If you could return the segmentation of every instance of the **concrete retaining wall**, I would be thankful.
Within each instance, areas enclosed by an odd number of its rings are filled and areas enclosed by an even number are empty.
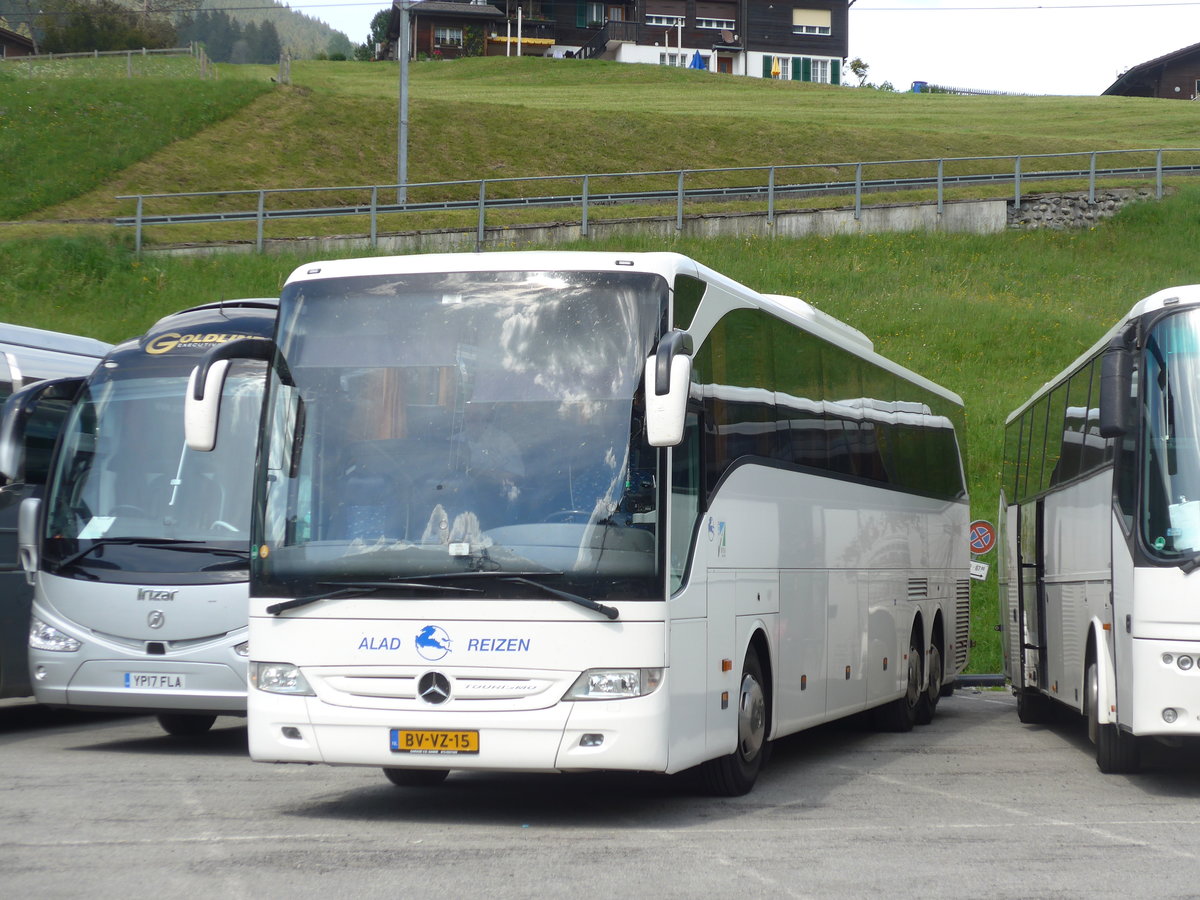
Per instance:
[[[779,212],[771,224],[764,213],[722,213],[685,215],[680,231],[675,217],[615,219],[591,223],[586,238],[579,222],[486,228],[482,249],[509,249],[581,240],[629,236],[658,238],[666,244],[679,237],[799,237],[915,231],[938,231],[981,234],[996,233],[1012,228],[1084,228],[1112,215],[1129,202],[1153,198],[1151,189],[1112,189],[1096,195],[1096,201],[1089,204],[1086,193],[1031,195],[1016,209],[1008,199],[945,202],[940,213],[935,203],[898,204],[863,207],[857,220],[853,208]],[[377,250],[393,253],[418,253],[475,251],[478,231],[473,228],[418,231],[377,236]],[[314,259],[336,253],[371,252],[370,238],[360,235],[305,239],[265,240],[266,252],[300,252]],[[255,252],[254,244],[230,243],[145,250],[149,254],[197,255],[225,252]]]

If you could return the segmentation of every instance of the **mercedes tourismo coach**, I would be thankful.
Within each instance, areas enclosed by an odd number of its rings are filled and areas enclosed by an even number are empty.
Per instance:
[[[29,419],[49,396],[70,396],[70,408],[49,468],[43,499],[25,499],[20,510],[19,540],[22,563],[36,587],[28,633],[30,667],[35,697],[42,703],[61,707],[135,709],[155,713],[168,733],[187,734],[207,730],[218,714],[244,715],[246,698],[247,585],[251,480],[264,381],[263,362],[241,361],[225,385],[220,450],[214,454],[193,453],[184,443],[183,398],[188,375],[207,349],[234,341],[270,338],[277,304],[276,300],[234,300],[197,307],[162,319],[143,336],[117,345],[88,379],[27,387],[8,407],[0,446],[17,458],[27,440]]]
[[[1109,332],[1007,419],[1001,501],[1002,619],[1005,664],[1023,722],[1044,722],[1059,710],[1072,709],[1086,716],[1100,770],[1123,773],[1138,768],[1142,737],[1172,741],[1200,735],[1200,621],[1195,570],[1200,566],[1200,285],[1162,290],[1138,302]]]
[[[872,709],[880,727],[903,730],[930,719],[939,696],[967,662],[968,512],[961,457],[962,413],[959,397],[875,354],[866,336],[794,299],[762,295],[676,254],[513,252],[314,262],[295,271],[283,289],[264,412],[252,527],[249,734],[255,760],[380,766],[395,784],[436,783],[451,769],[680,771],[701,764],[715,792],[749,791],[772,739],[840,716]],[[188,439],[198,449],[210,448],[224,368],[239,346],[210,353],[190,392]]]

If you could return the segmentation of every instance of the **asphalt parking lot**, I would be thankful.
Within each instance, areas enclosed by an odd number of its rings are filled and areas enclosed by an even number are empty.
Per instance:
[[[487,897],[927,897],[1198,896],[1200,890],[1200,757],[1194,749],[1153,748],[1140,775],[1106,777],[1097,771],[1082,723],[1023,727],[1005,691],[966,689],[943,701],[933,724],[906,734],[875,734],[850,724],[826,727],[778,741],[769,767],[750,795],[734,799],[706,797],[688,777],[608,775],[487,775],[455,773],[437,789],[396,789],[375,769],[262,765],[247,760],[244,721],[225,717],[202,738],[168,738],[152,719],[56,712],[23,702],[0,703],[0,757],[5,767],[0,798],[0,884],[10,897]]]

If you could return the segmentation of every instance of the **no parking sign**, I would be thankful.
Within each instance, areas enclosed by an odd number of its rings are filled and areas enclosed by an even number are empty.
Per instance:
[[[971,553],[977,555],[989,553],[995,546],[996,538],[995,528],[991,523],[984,520],[974,520],[969,527],[969,540]]]

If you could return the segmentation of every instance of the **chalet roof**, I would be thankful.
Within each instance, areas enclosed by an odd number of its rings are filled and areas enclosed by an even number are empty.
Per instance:
[[[35,47],[32,39],[26,35],[6,27],[0,26],[0,35],[7,43],[14,44],[21,44],[27,47],[31,50]]]
[[[1123,73],[1104,91],[1102,95],[1121,95],[1147,78],[1152,78],[1158,74],[1156,71],[1171,63],[1194,54],[1200,54],[1200,42],[1131,67]]]
[[[505,14],[496,7],[489,4],[474,3],[469,0],[425,0],[410,7],[415,15],[442,14],[458,18],[503,19]],[[409,4],[408,0],[393,0],[392,15],[393,20],[399,11]]]

